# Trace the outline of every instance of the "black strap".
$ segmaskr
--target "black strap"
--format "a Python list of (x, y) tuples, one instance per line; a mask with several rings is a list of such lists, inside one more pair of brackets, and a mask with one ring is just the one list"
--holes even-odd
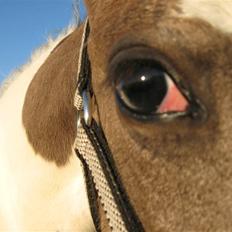
[(79, 76), (77, 86), (79, 93), (81, 93), (86, 89), (90, 90), (91, 95), (92, 94), (91, 81), (91, 77), (92, 75), (91, 70), (91, 66), (88, 54), (87, 48), (87, 44), (88, 38), (90, 31), (89, 22), (87, 22), (85, 35), (83, 51), (82, 52), (81, 62)]
[[(122, 182), (113, 159), (112, 154), (109, 148), (105, 137), (103, 131), (97, 124), (93, 119), (90, 127), (86, 126), (82, 121), (83, 127), (97, 154), (101, 165), (114, 197), (117, 205), (121, 214), (126, 227), (129, 232), (142, 232), (144, 231), (143, 227), (130, 202), (126, 192), (122, 184)], [(91, 201), (96, 196), (92, 196), (92, 190), (88, 190), (89, 198), (90, 200), (90, 204), (95, 205), (95, 206), (91, 207), (92, 209), (92, 215), (96, 217), (96, 208), (96, 202)], [(78, 155), (84, 165), (88, 169), (84, 160), (82, 156), (78, 152)], [(95, 225), (99, 229), (99, 221), (97, 221)], [(88, 177), (87, 183), (89, 182), (92, 177)], [(89, 169), (87, 173), (91, 173)]]
[(86, 162), (82, 156), (78, 151), (79, 150), (75, 150), (76, 153), (78, 157), (81, 161), (83, 166), (85, 176), (86, 188), (89, 202), (90, 206), (91, 215), (95, 226), (96, 232), (101, 232), (100, 223), (99, 211), (98, 198), (97, 190), (96, 190), (92, 175), (90, 170)]
[[(144, 230), (142, 224), (136, 214), (130, 202), (126, 192), (124, 188), (119, 174), (115, 165), (113, 157), (109, 148), (105, 137), (102, 128), (98, 126), (96, 122), (93, 119), (90, 128), (84, 122), (82, 119), (82, 125), (97, 154), (99, 161), (108, 182), (110, 188), (114, 197), (116, 203), (121, 214), (126, 227), (129, 232), (143, 232)], [(82, 53), (80, 69), (78, 83), (77, 87), (81, 96), (84, 90), (90, 91), (90, 94), (93, 94), (92, 90), (91, 81), (91, 66), (88, 55), (87, 48), (87, 42), (90, 31), (89, 24), (87, 21), (84, 41), (84, 45)], [(99, 226), (99, 212), (97, 204), (97, 193), (91, 172), (86, 162), (81, 154), (77, 150), (76, 152), (84, 167), (85, 174), (87, 185), (88, 196), (91, 207), (91, 211), (92, 215), (95, 225), (97, 231), (100, 231)]]

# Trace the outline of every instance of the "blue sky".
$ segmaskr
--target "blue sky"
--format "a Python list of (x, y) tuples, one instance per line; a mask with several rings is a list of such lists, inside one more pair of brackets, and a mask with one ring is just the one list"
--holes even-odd
[[(0, 82), (16, 68), (27, 62), (32, 52), (38, 47), (45, 43), (48, 36), (51, 35), (55, 36), (72, 21), (73, 17), (72, 8), (72, 0), (0, 0), (0, 27), (1, 31), (0, 36)], [(83, 18), (85, 14), (85, 9), (81, 0), (81, 17)]]

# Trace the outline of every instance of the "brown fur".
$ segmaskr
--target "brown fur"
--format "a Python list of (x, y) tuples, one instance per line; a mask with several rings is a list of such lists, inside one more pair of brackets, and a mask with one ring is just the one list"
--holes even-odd
[[(111, 0), (86, 0), (90, 20), (91, 34), (89, 40), (89, 52), (93, 75), (93, 87), (99, 106), (100, 116), (103, 127), (124, 185), (135, 209), (147, 231), (232, 231), (232, 196), (231, 192), (232, 184), (232, 144), (231, 140), (232, 128), (232, 90), (232, 40), (231, 36), (215, 29), (206, 22), (196, 19), (175, 18), (172, 14), (181, 14), (176, 0), (170, 0), (157, 11), (156, 0), (137, 1)], [(209, 117), (205, 122), (195, 122), (189, 119), (178, 120), (168, 123), (155, 123), (145, 124), (131, 119), (120, 113), (114, 100), (114, 90), (107, 83), (107, 70), (112, 51), (125, 42), (130, 44), (141, 43), (151, 47), (176, 73), (181, 78), (190, 86), (208, 109)], [(24, 112), (24, 122), (30, 141), (34, 141), (33, 147), (47, 158), (63, 164), (67, 159), (75, 134), (75, 114), (71, 103), (75, 87), (76, 55), (69, 47), (76, 48), (79, 43), (75, 31), (49, 58), (47, 62), (39, 71), (29, 90)], [(39, 146), (35, 138), (42, 139)], [(55, 118), (52, 124), (49, 118)], [(42, 144), (46, 144), (47, 148), (42, 148)]]
[(75, 31), (67, 38), (59, 44), (39, 70), (30, 85), (25, 100), (23, 112), (23, 122), (26, 129), (29, 140), (36, 152), (42, 155), (46, 159), (50, 161), (55, 161), (57, 165), (64, 165), (68, 160), (69, 156), (72, 152), (72, 147), (76, 134), (76, 111), (73, 105), (73, 97), (75, 92), (77, 67), (80, 39), (82, 35), (82, 29), (80, 29)]

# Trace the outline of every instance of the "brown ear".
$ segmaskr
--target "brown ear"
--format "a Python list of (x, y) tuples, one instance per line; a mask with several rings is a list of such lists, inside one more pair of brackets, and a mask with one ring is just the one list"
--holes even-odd
[(36, 153), (39, 153), (44, 158), (49, 161), (53, 161), (58, 165), (65, 165), (71, 154), (76, 132), (76, 112), (73, 106), (73, 100), (75, 91), (78, 56), (82, 31), (82, 27), (76, 30), (62, 41), (53, 51), (45, 62), (38, 71), (31, 83), (28, 89), (25, 100), (23, 110), (23, 121), (29, 141), (33, 147)]

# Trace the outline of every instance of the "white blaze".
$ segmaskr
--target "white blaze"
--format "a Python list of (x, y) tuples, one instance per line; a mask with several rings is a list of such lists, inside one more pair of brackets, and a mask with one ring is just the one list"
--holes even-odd
[(181, 7), (182, 11), (183, 9), (184, 16), (188, 17), (199, 18), (208, 22), (215, 27), (227, 33), (232, 33), (232, 0), (182, 0)]

